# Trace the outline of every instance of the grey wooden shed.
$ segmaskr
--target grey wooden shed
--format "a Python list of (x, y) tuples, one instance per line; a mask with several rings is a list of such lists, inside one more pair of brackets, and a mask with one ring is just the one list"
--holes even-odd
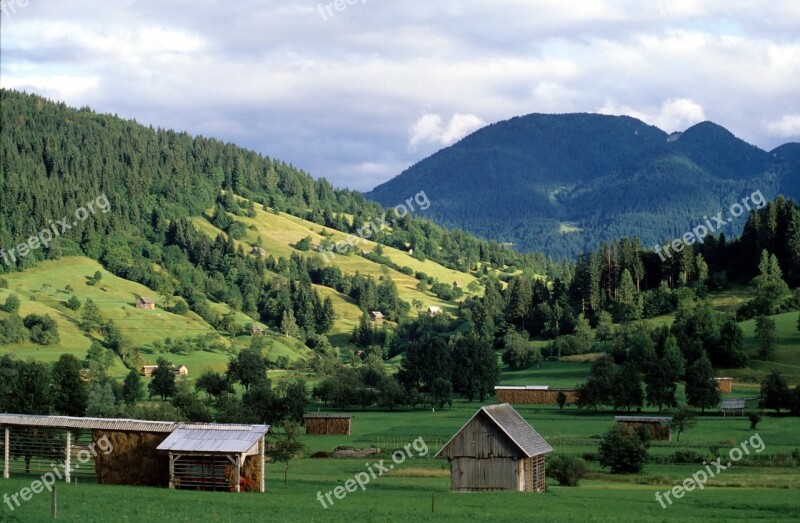
[(467, 422), (437, 453), (436, 457), (447, 457), (451, 465), (451, 490), (464, 492), (506, 490), (541, 492), (545, 490), (545, 454), (554, 450), (510, 405), (505, 403), (480, 408)]

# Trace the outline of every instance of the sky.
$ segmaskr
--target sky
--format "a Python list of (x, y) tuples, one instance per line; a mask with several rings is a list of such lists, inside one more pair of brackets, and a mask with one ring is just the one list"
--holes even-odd
[(668, 132), (680, 131), (700, 121), (713, 120), (746, 141), (768, 150), (788, 141), (800, 141), (800, 2), (793, 0), (340, 0), (334, 2), (310, 0), (0, 0), (0, 85), (152, 125), (229, 141), (287, 162), (334, 185), (365, 191), (399, 174), (404, 169), (487, 124), (530, 113), (593, 112), (635, 116)]

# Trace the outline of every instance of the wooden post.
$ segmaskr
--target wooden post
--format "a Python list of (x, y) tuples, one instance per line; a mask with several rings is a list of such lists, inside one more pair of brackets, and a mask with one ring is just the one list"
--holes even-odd
[(57, 519), (57, 488), (54, 484), (53, 486), (51, 496), (51, 515), (53, 519)]
[(241, 465), (241, 461), (244, 457), (238, 454), (237, 456), (235, 467), (235, 480), (234, 491), (238, 493), (240, 491)]
[(175, 488), (174, 479), (174, 466), (176, 459), (177, 461), (177, 457), (171, 453), (169, 455), (169, 476), (170, 474), (169, 486), (170, 490)]
[(7, 427), (5, 427), (4, 444), (4, 470), (3, 475), (4, 479), (9, 479), (10, 475), (9, 472), (10, 442), (10, 429)]
[(71, 432), (67, 431), (66, 445), (65, 468), (64, 466), (65, 476), (65, 482), (70, 483), (71, 458)]
[(259, 448), (260, 470), (260, 488), (259, 492), (263, 493), (265, 490), (265, 436), (262, 436), (259, 442)]
[(435, 493), (432, 493), (432, 513), (435, 512)]

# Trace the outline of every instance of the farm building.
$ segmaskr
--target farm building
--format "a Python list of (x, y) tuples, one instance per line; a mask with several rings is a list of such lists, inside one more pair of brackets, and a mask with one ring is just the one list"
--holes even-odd
[(718, 391), (721, 393), (732, 393), (732, 388), (733, 378), (729, 377), (714, 377), (717, 384)]
[(545, 488), (545, 454), (554, 450), (508, 403), (483, 407), (438, 451), (435, 457), (447, 457), (451, 466), (451, 490), (465, 492), (503, 490), (542, 492)]
[(223, 491), (227, 490), (238, 492), (243, 490), (265, 492), (264, 456), (265, 448), (265, 436), (270, 430), (269, 425), (224, 425), (202, 424), (181, 424), (158, 446), (158, 450), (167, 452), (169, 457), (169, 488), (179, 489)]
[(556, 388), (552, 389), (547, 386), (531, 385), (527, 386), (495, 386), (496, 402), (501, 403), (538, 404), (557, 404), (557, 399), (560, 391), (566, 395), (566, 404), (574, 404), (577, 400), (577, 393), (572, 389), (560, 389)]
[(9, 478), (12, 472), (30, 474), (54, 473), (53, 463), (64, 463), (63, 473), (57, 476), (69, 483), (74, 477), (95, 478), (98, 483), (111, 484), (165, 486), (168, 480), (168, 464), (155, 449), (177, 425), (171, 422), (146, 421), (122, 419), (79, 418), (74, 417), (8, 414), (0, 414), (0, 421), (4, 434), (3, 444), (4, 478)]
[(347, 414), (308, 414), (304, 415), (305, 434), (314, 435), (351, 435), (351, 421), (354, 416)]
[(375, 323), (380, 324), (384, 321), (384, 316), (382, 312), (378, 311), (372, 311), (371, 314), (371, 318)]
[(456, 281), (452, 282), (454, 283), (452, 284), (454, 289), (459, 289), (462, 287), (462, 283), (461, 282), (456, 280)]
[(725, 399), (721, 400), (720, 408), (722, 413), (724, 417), (728, 415), (734, 415), (745, 416), (745, 408), (746, 398), (733, 398), (731, 399)]
[(430, 316), (435, 316), (441, 314), (442, 311), (440, 307), (436, 306), (429, 306), (427, 310), (427, 314)]
[(136, 307), (142, 309), (151, 310), (155, 310), (155, 302), (150, 298), (145, 296), (141, 296), (136, 303)]
[[(189, 368), (185, 365), (181, 365), (175, 366), (173, 364), (172, 369), (175, 374), (180, 376), (184, 376), (189, 374)], [(141, 375), (148, 377), (152, 375), (155, 370), (159, 366), (155, 365), (144, 365), (141, 369)]]
[(671, 441), (671, 434), (669, 424), (673, 419), (670, 417), (657, 417), (635, 416), (615, 416), (615, 423), (622, 425), (626, 425), (631, 427), (646, 426), (650, 428), (653, 440), (662, 441)]
[(266, 257), (267, 253), (265, 249), (261, 247), (254, 246), (251, 251), (251, 254), (256, 255), (262, 257)]
[(265, 328), (257, 324), (253, 324), (251, 327), (251, 336), (264, 336), (266, 332)]

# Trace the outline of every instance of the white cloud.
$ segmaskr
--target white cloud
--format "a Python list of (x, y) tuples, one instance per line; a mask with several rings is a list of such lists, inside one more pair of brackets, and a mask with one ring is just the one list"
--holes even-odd
[(640, 110), (613, 102), (608, 102), (595, 111), (599, 113), (613, 115), (625, 115), (633, 117), (655, 126), (667, 132), (681, 131), (695, 124), (707, 120), (702, 106), (688, 98), (671, 98), (663, 101), (660, 107), (647, 107)]
[(772, 135), (784, 138), (800, 137), (800, 114), (788, 114), (790, 115), (785, 115), (779, 120), (768, 122), (766, 126), (767, 131)]
[(429, 113), (420, 117), (417, 121), (409, 130), (409, 149), (413, 151), (421, 144), (433, 144), (447, 146), (452, 144), (485, 125), (484, 120), (473, 114), (464, 114), (458, 113), (454, 114), (446, 125), (440, 115), (433, 113)]

